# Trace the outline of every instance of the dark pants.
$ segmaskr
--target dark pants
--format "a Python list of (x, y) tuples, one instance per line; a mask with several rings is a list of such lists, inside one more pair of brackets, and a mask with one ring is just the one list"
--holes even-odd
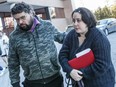
[(55, 79), (52, 81), (48, 83), (44, 84), (38, 82), (34, 83), (35, 82), (31, 83), (29, 81), (25, 80), (23, 83), (24, 87), (64, 87), (63, 82), (63, 77), (61, 75), (59, 76)]
[(82, 80), (81, 80), (77, 82), (76, 80), (76, 83), (73, 79), (72, 83), (72, 87), (84, 87), (83, 82)]

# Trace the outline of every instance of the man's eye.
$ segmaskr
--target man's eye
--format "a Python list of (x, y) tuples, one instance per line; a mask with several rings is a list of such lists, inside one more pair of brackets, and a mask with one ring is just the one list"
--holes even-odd
[(25, 16), (22, 16), (21, 19), (25, 19)]

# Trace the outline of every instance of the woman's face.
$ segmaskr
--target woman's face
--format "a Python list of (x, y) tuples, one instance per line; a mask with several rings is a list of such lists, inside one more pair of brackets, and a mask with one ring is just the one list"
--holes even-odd
[(82, 34), (86, 34), (88, 30), (87, 24), (86, 24), (82, 21), (82, 17), (80, 13), (76, 12), (74, 13), (72, 18), (74, 27), (77, 33)]

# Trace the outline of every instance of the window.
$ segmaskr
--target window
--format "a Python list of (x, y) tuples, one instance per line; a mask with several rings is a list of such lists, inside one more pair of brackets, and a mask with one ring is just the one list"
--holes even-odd
[(49, 9), (52, 20), (54, 18), (65, 18), (64, 9), (65, 8), (57, 8), (51, 7)]

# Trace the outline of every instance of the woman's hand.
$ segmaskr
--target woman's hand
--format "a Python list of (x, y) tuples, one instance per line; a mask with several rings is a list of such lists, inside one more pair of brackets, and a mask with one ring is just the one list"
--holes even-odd
[(79, 81), (84, 77), (80, 75), (84, 74), (80, 71), (75, 69), (73, 69), (70, 74), (70, 75), (75, 81)]

